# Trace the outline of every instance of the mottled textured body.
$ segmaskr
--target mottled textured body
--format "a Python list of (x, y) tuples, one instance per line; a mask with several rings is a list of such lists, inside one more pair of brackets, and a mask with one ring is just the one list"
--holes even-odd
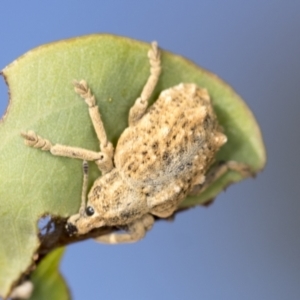
[[(179, 202), (186, 196), (193, 186), (204, 183), (205, 173), (213, 161), (216, 151), (225, 143), (226, 139), (219, 125), (211, 104), (207, 91), (198, 87), (194, 84), (180, 84), (161, 93), (158, 99), (147, 111), (137, 124), (126, 129), (122, 134), (117, 145), (114, 158), (115, 166), (123, 180), (131, 187), (144, 193), (150, 209), (161, 203), (171, 201), (175, 211)], [(168, 210), (167, 215), (171, 214), (173, 211)], [(162, 212), (156, 214), (163, 216)]]

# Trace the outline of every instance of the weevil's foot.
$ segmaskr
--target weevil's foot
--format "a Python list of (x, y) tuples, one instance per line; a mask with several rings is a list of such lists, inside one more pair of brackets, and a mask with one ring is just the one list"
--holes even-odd
[(31, 130), (27, 132), (21, 132), (21, 135), (24, 139), (25, 145), (30, 146), (28, 147), (40, 148), (41, 150), (48, 151), (51, 149), (52, 145), (49, 140), (43, 138), (37, 135), (34, 131)]
[(73, 83), (75, 92), (83, 98), (88, 105), (90, 107), (94, 107), (96, 104), (96, 100), (88, 86), (85, 80), (78, 81), (74, 80)]
[(149, 51), (148, 52), (148, 56), (150, 60), (151, 63), (154, 63), (155, 62), (160, 64), (160, 52), (158, 48), (158, 43), (155, 41), (154, 40), (151, 44), (151, 47)]

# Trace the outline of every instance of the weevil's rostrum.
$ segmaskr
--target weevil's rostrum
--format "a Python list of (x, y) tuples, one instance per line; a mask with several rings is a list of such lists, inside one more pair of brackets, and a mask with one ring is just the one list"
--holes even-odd
[(100, 153), (80, 148), (54, 144), (31, 131), (22, 134), (27, 145), (33, 147), (48, 151), (55, 155), (63, 156), (95, 162), (103, 174), (94, 183), (89, 193), (86, 201), (87, 177), (87, 163), (84, 161), (84, 174), (82, 198), (82, 203), (78, 214), (71, 216), (68, 220), (66, 228), (69, 234), (81, 235), (95, 228), (103, 226), (119, 226), (128, 230), (121, 234), (116, 233), (100, 236), (97, 240), (108, 243), (134, 242), (142, 238), (154, 223), (154, 216), (165, 218), (171, 216), (185, 197), (191, 193), (200, 192), (210, 183), (223, 174), (225, 169), (231, 168), (239, 171), (239, 163), (231, 162), (223, 164), (221, 168), (207, 176), (208, 170), (211, 166), (217, 152), (227, 139), (218, 122), (207, 90), (199, 87), (193, 83), (182, 83), (161, 92), (156, 102), (148, 109), (148, 101), (158, 81), (161, 70), (159, 49), (154, 41), (148, 53), (150, 65), (150, 75), (139, 98), (135, 102), (129, 113), (129, 127), (121, 134), (114, 152), (112, 144), (108, 141), (95, 98), (85, 81), (75, 82), (75, 91), (84, 99), (88, 106), (91, 119), (100, 143)]

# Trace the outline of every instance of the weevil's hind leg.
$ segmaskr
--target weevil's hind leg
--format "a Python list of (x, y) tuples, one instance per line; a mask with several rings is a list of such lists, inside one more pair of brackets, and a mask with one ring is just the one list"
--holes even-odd
[(234, 161), (229, 161), (225, 162), (221, 162), (210, 170), (206, 176), (205, 182), (203, 184), (199, 185), (195, 185), (191, 192), (190, 191), (189, 195), (196, 195), (201, 193), (202, 192), (214, 182), (218, 179), (228, 171), (230, 170), (235, 171), (239, 173), (245, 178), (250, 177), (254, 177), (255, 175), (254, 173), (249, 166), (243, 163)]
[(92, 93), (86, 82), (87, 81), (82, 80), (78, 82), (74, 80), (74, 86), (75, 92), (81, 96), (85, 101), (88, 106), (89, 112), (90, 117), (100, 144), (99, 143), (100, 151), (107, 156), (107, 165), (105, 166), (106, 172), (110, 171), (113, 167), (113, 155), (114, 149), (112, 143), (108, 141), (106, 133), (101, 117), (98, 106), (97, 107), (95, 97)]
[(144, 87), (140, 97), (135, 101), (135, 103), (130, 110), (129, 115), (129, 126), (135, 125), (138, 121), (144, 114), (146, 110), (148, 105), (148, 101), (152, 94), (155, 88), (159, 78), (161, 71), (160, 52), (158, 46), (156, 42), (152, 42), (151, 47), (148, 53), (149, 63), (150, 61), (150, 75)]
[(145, 236), (146, 232), (150, 230), (152, 227), (154, 223), (154, 218), (151, 214), (147, 214), (133, 223), (129, 224), (125, 233), (112, 233), (105, 235), (103, 235), (95, 239), (97, 241), (103, 243), (110, 244), (131, 243), (135, 242), (141, 239)]

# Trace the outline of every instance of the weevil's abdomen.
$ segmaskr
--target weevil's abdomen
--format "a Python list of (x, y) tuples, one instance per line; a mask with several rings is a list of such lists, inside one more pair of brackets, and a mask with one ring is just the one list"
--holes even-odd
[(116, 147), (115, 158), (115, 164), (121, 175), (129, 184), (135, 187), (149, 185), (164, 185), (175, 180), (189, 181), (189, 185), (197, 184), (204, 180), (203, 176), (213, 160), (216, 152), (226, 141), (226, 137), (223, 133), (212, 107), (208, 92), (194, 84), (180, 84), (162, 92), (157, 100), (136, 125), (126, 129), (121, 136)]

